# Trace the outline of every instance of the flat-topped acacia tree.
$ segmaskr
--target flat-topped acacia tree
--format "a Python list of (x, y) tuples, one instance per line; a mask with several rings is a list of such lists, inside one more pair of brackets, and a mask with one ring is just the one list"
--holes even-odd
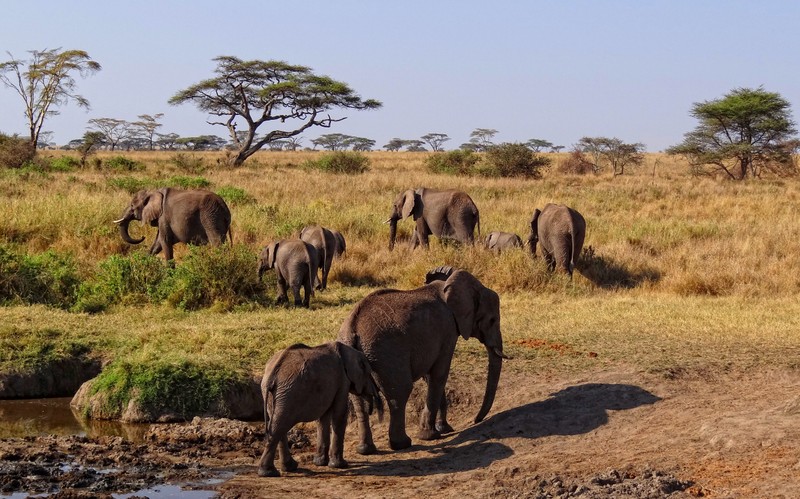
[[(288, 64), (281, 61), (242, 60), (232, 56), (221, 56), (214, 59), (217, 64), (214, 77), (200, 82), (180, 91), (169, 100), (170, 104), (176, 105), (191, 101), (201, 110), (221, 120), (207, 123), (226, 126), (237, 151), (231, 160), (231, 166), (240, 166), (249, 157), (268, 143), (296, 136), (312, 126), (330, 127), (332, 123), (342, 121), (346, 117), (333, 117), (327, 112), (339, 108), (362, 110), (379, 108), (382, 104), (374, 99), (363, 99), (346, 84), (325, 76), (314, 74), (309, 67)], [(256, 138), (258, 128), (268, 122), (275, 128)], [(242, 124), (247, 130), (238, 130)]]

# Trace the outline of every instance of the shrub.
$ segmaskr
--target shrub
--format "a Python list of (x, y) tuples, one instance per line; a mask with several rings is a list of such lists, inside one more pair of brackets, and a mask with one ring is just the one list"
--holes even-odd
[(72, 171), (80, 167), (81, 165), (80, 161), (76, 158), (69, 156), (61, 156), (59, 157), (55, 157), (50, 159), (49, 164), (49, 168), (54, 171), (67, 172)]
[(37, 255), (18, 254), (6, 245), (0, 245), (0, 301), (32, 304), (36, 303), (68, 308), (73, 304), (80, 281), (75, 263), (71, 256), (57, 253), (53, 249)]
[(314, 169), (332, 173), (356, 174), (363, 173), (369, 170), (369, 160), (365, 155), (358, 152), (348, 151), (337, 151), (332, 153), (324, 155), (316, 160), (309, 160), (304, 163), (304, 168)]
[(137, 252), (130, 256), (112, 255), (100, 263), (98, 271), (91, 280), (83, 283), (78, 290), (76, 303), (73, 310), (83, 312), (99, 312), (116, 303), (132, 304), (153, 301), (154, 297), (158, 297), (158, 287), (167, 276), (169, 270), (160, 258)]
[(454, 150), (453, 151), (437, 153), (430, 156), (426, 159), (425, 164), (428, 170), (433, 173), (438, 173), (454, 175), (469, 175), (474, 174), (474, 169), (476, 165), (480, 160), (479, 156), (471, 150)]
[(154, 185), (152, 181), (148, 179), (143, 179), (127, 176), (117, 177), (108, 179), (107, 182), (109, 186), (123, 190), (131, 194), (138, 192), (140, 190), (152, 188)]
[(558, 163), (557, 170), (561, 173), (583, 175), (595, 172), (595, 165), (586, 159), (580, 150), (574, 150), (570, 152), (569, 156)]
[(194, 174), (199, 174), (204, 172), (207, 168), (202, 157), (183, 153), (177, 153), (170, 158), (170, 162), (174, 165), (181, 171)]
[(265, 299), (264, 292), (264, 285), (258, 281), (257, 270), (257, 255), (245, 245), (224, 245), (219, 247), (201, 246), (192, 246), (189, 253), (180, 264), (170, 271), (169, 276), (159, 286), (158, 295), (172, 305), (185, 310), (193, 310), (212, 306), (226, 310), (250, 301), (261, 302)]
[(35, 156), (36, 152), (34, 148), (28, 140), (21, 138), (16, 134), (12, 136), (0, 133), (0, 166), (4, 166), (10, 168), (20, 168), (32, 161)]
[(102, 162), (102, 167), (114, 171), (142, 171), (146, 168), (143, 163), (132, 160), (123, 156), (114, 156), (106, 159)]
[(165, 187), (177, 187), (185, 189), (190, 189), (205, 188), (211, 185), (210, 181), (203, 177), (172, 176), (160, 184)]
[(480, 173), (488, 176), (515, 177), (540, 178), (543, 171), (549, 167), (551, 160), (547, 157), (535, 153), (522, 143), (504, 143), (489, 148), (486, 153), (485, 164)]
[(228, 205), (241, 205), (255, 202), (255, 198), (251, 196), (243, 189), (231, 186), (226, 186), (219, 188), (216, 192), (216, 194), (223, 198)]

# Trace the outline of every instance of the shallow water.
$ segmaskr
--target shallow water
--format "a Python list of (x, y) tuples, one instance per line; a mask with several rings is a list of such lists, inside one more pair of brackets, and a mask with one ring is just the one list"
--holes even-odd
[(0, 400), (0, 438), (15, 438), (53, 434), (58, 435), (79, 435), (92, 437), (105, 436), (119, 436), (134, 441), (141, 441), (144, 435), (149, 428), (148, 424), (123, 424), (118, 422), (91, 420), (81, 417), (73, 412), (69, 405), (71, 397), (55, 398), (11, 400)]

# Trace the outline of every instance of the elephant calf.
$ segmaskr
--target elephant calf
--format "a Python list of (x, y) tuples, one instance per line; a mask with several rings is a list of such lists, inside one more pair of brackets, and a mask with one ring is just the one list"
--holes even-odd
[(586, 225), (584, 218), (579, 212), (567, 206), (548, 203), (542, 210), (536, 209), (530, 222), (531, 232), (528, 239), (530, 252), (535, 258), (537, 243), (541, 245), (543, 255), (548, 268), (551, 272), (558, 268), (572, 277), (576, 262), (581, 253), (585, 237)]
[[(259, 281), (265, 271), (274, 268), (276, 273), (278, 291), (276, 303), (288, 303), (287, 287), (291, 287), (293, 293), (295, 306), (309, 307), (310, 298), (313, 293), (313, 283), (317, 273), (317, 265), (318, 259), (317, 252), (313, 245), (297, 239), (283, 239), (264, 247), (259, 257), (258, 271)], [(304, 287), (304, 297), (301, 302), (300, 293), (300, 287)]]
[(522, 249), (523, 245), (521, 237), (514, 233), (494, 231), (488, 234), (485, 241), (485, 248), (499, 253), (503, 250), (511, 249), (517, 247)]
[[(281, 466), (284, 471), (295, 471), (299, 464), (291, 457), (288, 446), (287, 433), (296, 423), (318, 421), (317, 442), (317, 451), (313, 461), (316, 465), (343, 468), (348, 466), (343, 457), (343, 444), (348, 415), (348, 395), (352, 393), (368, 400), (371, 408), (376, 406), (379, 418), (383, 411), (383, 403), (372, 377), (370, 365), (364, 354), (340, 342), (332, 342), (314, 347), (297, 344), (275, 354), (267, 363), (261, 385), (264, 405), (266, 440), (265, 449), (259, 463), (258, 474), (267, 478), (281, 475), (274, 465), (276, 449), (280, 455)], [(333, 429), (333, 440), (329, 437)]]

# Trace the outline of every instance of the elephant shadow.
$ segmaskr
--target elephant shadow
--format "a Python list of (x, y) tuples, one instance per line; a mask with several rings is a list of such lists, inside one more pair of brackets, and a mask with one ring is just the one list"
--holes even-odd
[(657, 283), (661, 278), (661, 274), (658, 270), (651, 268), (644, 268), (637, 271), (629, 270), (623, 265), (606, 256), (598, 255), (592, 246), (584, 248), (580, 260), (580, 264), (577, 269), (581, 274), (597, 286), (603, 288), (619, 288), (630, 289), (635, 288), (645, 283)]
[(662, 399), (635, 385), (591, 383), (568, 387), (551, 395), (546, 399), (503, 411), (446, 439), (430, 445), (418, 444), (412, 446), (411, 451), (425, 450), (431, 457), (404, 459), (399, 451), (396, 459), (373, 463), (363, 463), (352, 468), (347, 472), (354, 475), (406, 476), (427, 476), (479, 469), (512, 456), (514, 452), (513, 448), (497, 440), (516, 438), (539, 438), (557, 435), (576, 435), (588, 433), (608, 423), (608, 410), (627, 410), (656, 403)]

